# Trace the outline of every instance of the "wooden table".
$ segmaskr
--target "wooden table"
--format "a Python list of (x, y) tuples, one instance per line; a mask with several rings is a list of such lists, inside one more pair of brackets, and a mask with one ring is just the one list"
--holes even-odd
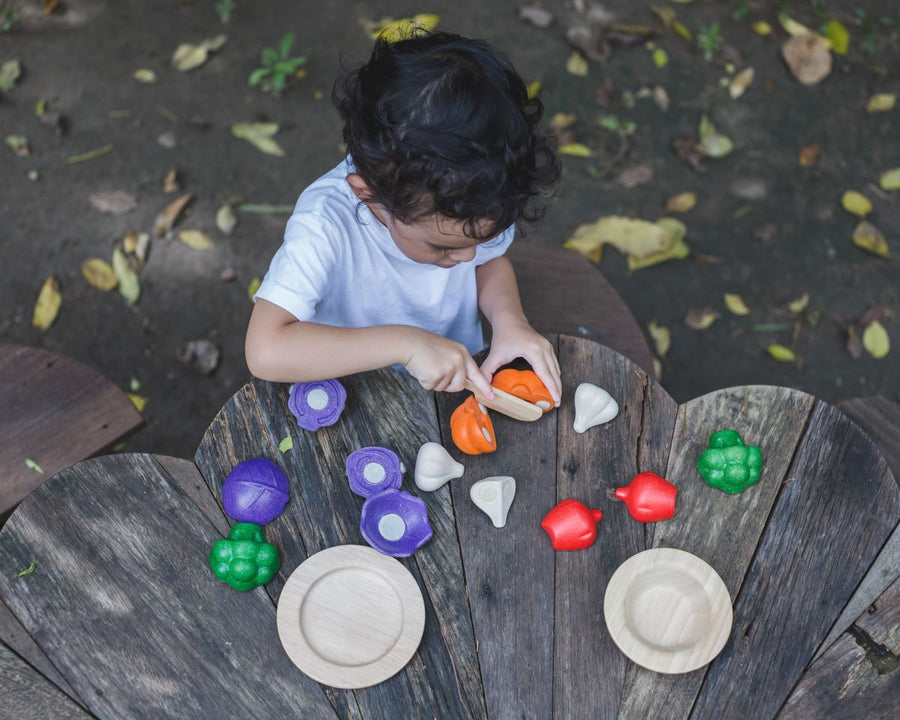
[[(17, 655), (0, 652), (0, 704), (18, 696), (23, 716), (43, 717), (39, 702), (51, 703), (55, 717), (136, 717), (469, 718), (729, 718), (890, 717), (898, 700), (896, 649), (900, 582), (888, 556), (900, 517), (900, 489), (874, 445), (847, 417), (809, 395), (782, 387), (727, 388), (678, 406), (643, 370), (605, 347), (581, 338), (553, 335), (564, 372), (565, 401), (558, 410), (529, 425), (493, 415), (500, 449), (489, 456), (457, 456), (466, 466), (465, 475), (433, 493), (418, 492), (411, 481), (417, 450), (428, 439), (450, 447), (447, 418), (461, 397), (425, 392), (407, 375), (389, 369), (345, 378), (348, 404), (338, 424), (312, 433), (298, 429), (287, 408), (288, 386), (253, 381), (237, 393), (214, 419), (193, 462), (147, 455), (97, 457), (56, 475), (19, 507), (0, 534), (0, 594), (10, 611), (0, 625)], [(355, 692), (322, 687), (296, 669), (280, 647), (275, 624), (276, 601), (287, 577), (307, 556), (330, 546), (363, 542), (358, 525), (362, 500), (351, 492), (343, 471), (346, 456), (370, 443), (395, 449), (407, 467), (404, 488), (425, 499), (435, 536), (405, 564), (424, 593), (426, 620), (421, 646), (405, 669), (384, 683)], [(734, 602), (734, 626), (722, 654), (706, 667), (683, 675), (659, 675), (634, 665), (615, 647), (606, 630), (601, 606), (608, 579), (623, 560), (648, 547), (677, 547), (698, 555), (718, 570)], [(283, 552), (282, 571), (267, 588), (239, 594), (214, 579), (205, 561), (212, 543), (229, 528), (217, 501), (222, 481), (234, 464), (257, 455), (275, 459), (291, 480), (291, 499), (284, 514), (265, 528), (267, 538)], [(726, 495), (701, 483), (694, 465), (711, 432), (735, 427), (746, 441), (760, 445), (764, 461), (762, 481), (737, 496)], [(680, 488), (675, 518), (655, 525), (638, 524), (606, 493), (645, 469), (663, 474)], [(584, 552), (553, 552), (539, 521), (558, 501), (572, 496), (604, 511), (596, 543)], [(621, 413), (612, 423), (577, 435), (572, 429), (574, 387), (583, 380), (605, 387), (619, 401)], [(513, 475), (519, 485), (506, 527), (498, 530), (467, 496), (472, 482), (489, 475)], [(865, 652), (862, 663), (849, 670), (837, 647), (849, 639)], [(282, 455), (277, 446), (289, 434), (294, 448)]]

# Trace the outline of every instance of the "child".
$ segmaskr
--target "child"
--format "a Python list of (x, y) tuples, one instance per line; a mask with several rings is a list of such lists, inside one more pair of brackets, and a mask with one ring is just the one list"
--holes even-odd
[[(507, 60), (485, 43), (442, 33), (414, 37), (394, 43), (377, 40), (369, 62), (335, 84), (334, 99), (344, 123), (343, 135), (349, 154), (345, 161), (310, 185), (301, 195), (286, 228), (285, 238), (258, 290), (246, 337), (246, 359), (251, 372), (259, 378), (286, 383), (326, 379), (401, 363), (426, 389), (461, 392), (468, 377), (488, 399), (494, 397), (489, 382), (496, 369), (517, 357), (527, 359), (558, 405), (561, 392), (559, 365), (551, 344), (531, 328), (523, 314), (512, 266), (503, 255), (512, 240), (517, 219), (534, 220), (539, 212), (529, 215), (525, 204), (556, 185), (560, 164), (553, 150), (535, 131), (541, 115), (540, 101), (528, 98), (524, 84)], [(480, 369), (470, 354), (483, 348), (479, 307), (492, 326), (492, 346)]]

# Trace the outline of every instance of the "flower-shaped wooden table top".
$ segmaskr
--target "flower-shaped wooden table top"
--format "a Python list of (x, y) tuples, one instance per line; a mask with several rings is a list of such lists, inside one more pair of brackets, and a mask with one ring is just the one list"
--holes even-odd
[[(492, 415), (499, 447), (492, 455), (461, 456), (449, 438), (449, 415), (464, 396), (427, 393), (407, 374), (389, 369), (344, 378), (348, 403), (338, 423), (313, 433), (298, 428), (287, 406), (289, 385), (251, 381), (230, 400), (211, 424), (193, 463), (151, 455), (112, 455), (86, 461), (55, 476), (24, 501), (0, 533), (0, 630), (18, 655), (0, 650), (0, 672), (29, 689), (27, 711), (45, 701), (76, 716), (122, 717), (485, 718), (692, 718), (853, 717), (856, 708), (888, 708), (896, 698), (896, 671), (877, 667), (878, 652), (895, 659), (863, 612), (875, 602), (872, 616), (897, 626), (897, 547), (900, 489), (874, 445), (851, 421), (827, 404), (788, 388), (760, 386), (728, 388), (678, 405), (634, 363), (591, 340), (553, 335), (563, 370), (564, 400), (560, 408), (531, 424)], [(331, 546), (364, 543), (358, 526), (363, 499), (352, 493), (344, 472), (348, 454), (370, 444), (397, 451), (407, 468), (403, 488), (424, 499), (434, 533), (431, 542), (403, 562), (424, 595), (426, 616), (423, 640), (408, 666), (383, 683), (356, 691), (323, 687), (296, 669), (280, 646), (275, 623), (276, 601), (287, 577), (306, 557)], [(604, 623), (602, 598), (613, 571), (630, 556), (650, 547), (680, 548), (701, 557), (721, 575), (734, 605), (734, 623), (723, 652), (708, 665), (684, 675), (662, 675), (634, 665), (614, 645)], [(229, 527), (219, 503), (221, 483), (234, 465), (252, 457), (270, 457), (285, 470), (291, 485), (287, 510), (264, 530), (283, 555), (280, 574), (267, 587), (240, 594), (214, 579), (207, 563), (209, 548)], [(728, 495), (703, 484), (695, 465), (712, 432), (732, 427), (763, 452), (762, 480), (739, 495)], [(626, 484), (640, 471), (656, 471), (680, 488), (675, 518), (646, 526), (631, 519), (624, 504), (606, 497), (609, 489)], [(554, 552), (539, 522), (558, 501), (573, 497), (604, 511), (596, 542), (583, 552)], [(419, 492), (411, 481), (417, 450), (426, 441), (439, 441), (465, 464), (465, 475), (432, 493)], [(473, 481), (498, 474), (516, 477), (517, 493), (505, 528), (498, 529), (467, 497)], [(605, 387), (620, 404), (620, 415), (610, 424), (574, 433), (573, 389), (583, 381)], [(858, 664), (842, 646), (854, 638), (865, 652)], [(282, 454), (278, 443), (290, 434), (294, 447)]]

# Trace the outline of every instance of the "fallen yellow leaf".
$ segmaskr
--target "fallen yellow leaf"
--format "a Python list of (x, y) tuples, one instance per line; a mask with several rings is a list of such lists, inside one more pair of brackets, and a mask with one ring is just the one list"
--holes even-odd
[(180, 197), (167, 205), (165, 209), (158, 215), (154, 223), (154, 235), (161, 237), (171, 231), (178, 218), (185, 207), (192, 197), (192, 194), (188, 193)]
[(668, 213), (672, 212), (687, 213), (695, 207), (697, 202), (697, 195), (693, 192), (685, 192), (673, 196), (669, 198), (666, 204), (665, 211)]
[(60, 285), (58, 279), (52, 275), (47, 278), (43, 284), (34, 308), (32, 322), (33, 326), (43, 331), (47, 330), (57, 318), (62, 301)]
[(716, 159), (724, 157), (731, 153), (734, 147), (732, 140), (726, 136), (719, 133), (714, 125), (707, 115), (704, 114), (701, 118), (699, 129), (699, 136), (700, 140), (695, 147), (700, 153), (708, 157)]
[(282, 454), (294, 448), (292, 436), (288, 434), (280, 441), (279, 445), (279, 449)]
[(127, 395), (139, 412), (143, 412), (144, 408), (148, 402), (148, 398), (145, 397), (132, 392), (128, 392)]
[(850, 38), (849, 32), (843, 24), (835, 19), (831, 19), (825, 25), (825, 35), (832, 45), (833, 51), (840, 55), (846, 55), (848, 51)]
[(570, 56), (566, 64), (566, 70), (571, 74), (580, 77), (584, 77), (588, 74), (589, 66), (587, 60), (581, 54), (574, 50)]
[(254, 277), (248, 285), (247, 290), (248, 297), (252, 300), (254, 296), (259, 288), (261, 284), (261, 279), (258, 277)]
[(774, 359), (780, 362), (796, 362), (796, 356), (794, 352), (785, 346), (778, 344), (770, 344), (766, 349), (769, 355)]
[(872, 211), (872, 204), (865, 196), (858, 192), (850, 190), (845, 192), (842, 197), (842, 204), (845, 210), (859, 217), (863, 218)]
[(817, 145), (812, 145), (808, 146), (804, 146), (800, 151), (798, 161), (801, 166), (806, 167), (812, 166), (818, 158), (821, 148)]
[(900, 189), (900, 167), (883, 172), (879, 178), (879, 184), (882, 189), (887, 191)]
[(890, 258), (890, 250), (884, 235), (873, 225), (866, 221), (861, 221), (854, 231), (852, 239), (854, 245), (864, 250), (880, 257), (886, 258)]
[(541, 80), (537, 80), (528, 84), (526, 89), (527, 91), (527, 96), (530, 100), (536, 98), (540, 91), (542, 86)]
[(118, 280), (119, 293), (131, 304), (136, 303), (140, 296), (141, 289), (139, 279), (124, 253), (117, 247), (113, 248), (112, 263), (112, 268)]
[(770, 24), (764, 21), (757, 21), (752, 24), (752, 29), (758, 34), (762, 36), (769, 36), (772, 32), (772, 28)]
[(584, 158), (591, 157), (593, 154), (590, 148), (580, 143), (567, 143), (567, 144), (560, 146), (557, 150), (560, 154)]
[(894, 94), (881, 93), (872, 96), (869, 100), (866, 108), (869, 113), (890, 111), (896, 106), (896, 95)]
[(432, 31), (438, 26), (440, 19), (439, 15), (429, 14), (418, 14), (410, 18), (403, 18), (395, 20), (382, 21), (376, 25), (371, 34), (372, 39), (382, 39), (391, 43), (412, 37), (417, 32), (421, 30), (428, 32)]
[(740, 295), (736, 294), (724, 293), (724, 301), (729, 311), (736, 315), (743, 316), (751, 313)]
[(225, 35), (219, 35), (214, 38), (204, 41), (197, 45), (185, 43), (178, 46), (171, 59), (172, 65), (179, 71), (189, 71), (197, 68), (203, 65), (208, 58), (210, 52), (220, 49), (225, 43), (227, 39)]
[(98, 289), (104, 291), (110, 291), (116, 288), (118, 281), (112, 267), (104, 260), (100, 258), (90, 258), (81, 262), (81, 269), (82, 273), (89, 284)]
[(145, 84), (151, 84), (156, 82), (157, 78), (156, 73), (151, 69), (142, 68), (135, 71), (133, 75), (134, 79)]
[(786, 32), (794, 38), (801, 38), (810, 35), (814, 37), (817, 42), (821, 43), (826, 50), (831, 50), (832, 44), (830, 40), (816, 33), (804, 25), (794, 20), (784, 13), (779, 13), (779, 21)]
[(809, 303), (809, 294), (804, 292), (804, 295), (799, 298), (788, 303), (788, 309), (793, 313), (799, 313), (806, 309)]
[(696, 330), (702, 330), (707, 328), (713, 324), (714, 321), (720, 317), (720, 313), (711, 308), (694, 308), (687, 312), (685, 318), (685, 324), (689, 327)]
[(668, 55), (664, 49), (660, 48), (655, 48), (652, 53), (652, 56), (655, 66), (660, 69), (665, 68), (668, 63)]
[(879, 321), (875, 320), (866, 327), (862, 334), (862, 340), (863, 346), (870, 354), (874, 359), (880, 359), (888, 355), (890, 348), (890, 341), (887, 331)]
[(657, 324), (655, 320), (648, 323), (648, 331), (655, 344), (657, 355), (660, 357), (664, 357), (670, 349), (671, 343), (671, 333), (668, 327)]
[(741, 97), (752, 82), (755, 74), (754, 68), (748, 67), (736, 75), (731, 81), (729, 85), (729, 93), (731, 98), (734, 99)]
[(196, 250), (207, 250), (214, 247), (213, 243), (206, 234), (198, 230), (184, 230), (179, 233), (179, 239), (186, 245)]
[(263, 153), (280, 157), (285, 155), (284, 151), (272, 137), (278, 132), (280, 126), (276, 123), (236, 123), (231, 126), (232, 135), (237, 138), (247, 140)]
[(678, 220), (671, 218), (662, 218), (655, 223), (665, 231), (670, 242), (666, 247), (659, 251), (643, 255), (632, 253), (627, 254), (627, 266), (629, 272), (645, 268), (669, 260), (686, 258), (690, 251), (684, 240), (687, 230), (686, 226)]

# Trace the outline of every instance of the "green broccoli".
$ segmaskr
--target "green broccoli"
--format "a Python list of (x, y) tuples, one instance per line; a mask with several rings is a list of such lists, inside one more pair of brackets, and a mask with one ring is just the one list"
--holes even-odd
[(698, 471), (708, 485), (730, 494), (739, 493), (760, 479), (762, 456), (758, 446), (745, 446), (737, 430), (727, 429), (713, 433), (710, 437), (708, 448), (699, 457), (697, 463)]
[(280, 558), (278, 550), (275, 546), (265, 541), (262, 527), (252, 523), (239, 522), (232, 527), (227, 539), (221, 539), (215, 542), (210, 553), (209, 562), (215, 576), (236, 590), (247, 591), (270, 582), (280, 567)]

